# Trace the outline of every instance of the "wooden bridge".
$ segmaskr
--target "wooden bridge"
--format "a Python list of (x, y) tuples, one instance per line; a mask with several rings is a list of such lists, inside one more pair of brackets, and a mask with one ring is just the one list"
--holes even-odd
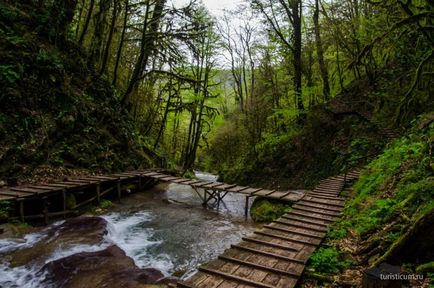
[[(62, 181), (50, 183), (31, 184), (27, 185), (10, 187), (10, 186), (0, 189), (0, 201), (9, 201), (14, 203), (18, 215), (22, 221), (28, 219), (43, 218), (48, 224), (48, 217), (63, 216), (76, 212), (75, 210), (87, 204), (94, 202), (98, 204), (105, 195), (111, 193), (115, 195), (120, 202), (122, 195), (132, 190), (126, 186), (134, 185), (136, 190), (141, 190), (144, 185), (158, 181), (168, 182), (191, 186), (197, 193), (202, 200), (204, 206), (213, 204), (218, 207), (225, 196), (229, 193), (237, 193), (245, 195), (245, 215), (248, 215), (249, 198), (259, 196), (271, 199), (276, 199), (289, 202), (297, 202), (305, 195), (303, 190), (285, 191), (280, 191), (229, 184), (219, 182), (190, 179), (174, 176), (154, 169), (154, 170), (135, 171), (101, 176), (102, 175), (96, 175), (74, 178), (67, 178)], [(67, 202), (68, 194), (71, 194), (81, 201), (73, 207), (67, 207)]]
[(189, 279), (171, 287), (198, 288), (227, 288), (231, 287), (244, 288), (252, 287), (259, 288), (283, 287), (288, 288), (295, 287), (304, 270), (307, 260), (320, 244), (328, 231), (327, 227), (338, 217), (344, 206), (344, 198), (338, 197), (346, 182), (357, 179), (359, 172), (355, 170), (345, 175), (331, 177), (323, 181), (311, 192), (306, 193), (293, 207), (291, 211), (259, 230), (255, 231), (253, 235), (243, 238), (239, 244), (233, 245), (215, 260), (199, 267), (198, 272)]

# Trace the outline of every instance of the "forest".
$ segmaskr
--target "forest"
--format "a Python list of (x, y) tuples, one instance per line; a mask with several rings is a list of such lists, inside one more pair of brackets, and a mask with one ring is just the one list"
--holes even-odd
[[(277, 287), (391, 287), (380, 274), (421, 276), (417, 279), (399, 278), (394, 287), (434, 287), (434, 159), (434, 2), (430, 0), (255, 0), (225, 1), (201, 0), (0, 0), (0, 256), (0, 287), (117, 287), (113, 280), (125, 281), (125, 287)], [(99, 184), (94, 199), (84, 197), (87, 190), (70, 192), (63, 187), (63, 208), (76, 216), (62, 224), (51, 224), (44, 230), (25, 218), (25, 210), (46, 217), (60, 207), (60, 194), (27, 200), (18, 193), (36, 193), (34, 185), (94, 176), (107, 179), (110, 174), (119, 178), (118, 188)], [(100, 191), (118, 191), (118, 197), (143, 188), (140, 177), (138, 187), (111, 174), (145, 170), (150, 175), (145, 188), (160, 196), (133, 196), (117, 205), (113, 198), (100, 199)], [(198, 188), (189, 184), (187, 193), (172, 177), (214, 182), (227, 190), (203, 189), (205, 209), (196, 207)], [(111, 257), (112, 265), (85, 273), (86, 253), (97, 253), (95, 257)], [(258, 188), (245, 197), (226, 192), (236, 185)], [(291, 227), (273, 229), (299, 235), (291, 240), (291, 234), (268, 234), (277, 223)], [(217, 231), (192, 221), (211, 218)], [(254, 238), (245, 239), (253, 225), (264, 225)], [(79, 276), (66, 277), (65, 264), (76, 267)], [(185, 235), (165, 226), (188, 225)], [(131, 238), (151, 245), (132, 249)], [(266, 260), (247, 255), (248, 251), (275, 258)], [(231, 254), (238, 241), (251, 243)], [(160, 171), (170, 184), (157, 184)], [(39, 237), (53, 237), (44, 249)], [(74, 225), (82, 227), (84, 237), (74, 234)], [(82, 217), (92, 217), (93, 225), (79, 222)], [(107, 246), (102, 234), (112, 237), (113, 246)], [(271, 198), (273, 191), (283, 191), (285, 196)], [(250, 218), (243, 221), (243, 204)], [(303, 236), (322, 241), (307, 243)], [(74, 249), (78, 242), (89, 248)], [(293, 195), (298, 200), (282, 201)], [(138, 210), (134, 203), (146, 205)], [(56, 238), (58, 228), (64, 236)], [(215, 200), (215, 207), (207, 204)]]

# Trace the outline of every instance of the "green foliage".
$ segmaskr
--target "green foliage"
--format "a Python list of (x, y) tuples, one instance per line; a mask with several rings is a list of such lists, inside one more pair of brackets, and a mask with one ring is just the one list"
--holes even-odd
[(15, 65), (0, 65), (0, 81), (5, 81), (11, 83), (13, 83), (19, 79), (21, 78), (20, 73)]
[(280, 217), (291, 210), (291, 205), (274, 200), (267, 199), (263, 198), (256, 198), (253, 203), (250, 210), (250, 215), (253, 220), (257, 222), (270, 222)]
[(321, 247), (313, 253), (309, 260), (308, 265), (316, 272), (328, 274), (336, 274), (354, 265), (356, 263), (352, 260), (344, 259), (344, 254), (334, 248), (327, 248)]
[[(422, 130), (416, 127), (407, 135), (395, 141), (375, 160), (369, 164), (354, 187), (357, 196), (349, 202), (344, 212), (346, 221), (356, 232), (362, 235), (374, 232), (384, 224), (402, 215), (406, 215), (414, 219), (430, 210), (434, 203), (434, 181), (432, 163), (430, 152), (432, 140), (434, 136), (434, 123)], [(389, 241), (396, 241), (401, 232), (395, 231), (387, 237)]]
[(340, 239), (344, 238), (347, 234), (347, 229), (341, 226), (344, 226), (342, 225), (333, 225), (330, 230), (327, 234), (327, 238), (333, 240)]
[(0, 201), (0, 222), (8, 220), (9, 216), (9, 212), (11, 211), (11, 203), (7, 201)]
[(107, 209), (113, 206), (113, 204), (110, 200), (104, 199), (102, 199), (99, 205), (100, 208), (103, 209)]

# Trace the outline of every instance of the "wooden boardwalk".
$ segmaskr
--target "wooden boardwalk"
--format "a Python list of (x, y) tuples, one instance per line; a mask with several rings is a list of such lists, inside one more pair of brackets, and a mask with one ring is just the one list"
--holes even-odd
[[(267, 198), (291, 202), (296, 202), (303, 198), (305, 194), (303, 190), (285, 191), (280, 191), (229, 184), (218, 182), (212, 182), (178, 177), (165, 173), (160, 169), (149, 169), (141, 171), (133, 171), (102, 176), (98, 175), (73, 178), (68, 178), (62, 181), (47, 183), (32, 184), (12, 187), (8, 186), (0, 189), (0, 201), (9, 201), (14, 203), (18, 212), (16, 214), (24, 221), (25, 219), (44, 218), (46, 223), (50, 216), (65, 215), (72, 212), (67, 209), (66, 204), (68, 194), (78, 195), (82, 200), (75, 208), (94, 202), (99, 203), (103, 196), (109, 193), (115, 194), (120, 201), (123, 193), (122, 185), (133, 185), (138, 190), (142, 189), (143, 184), (158, 181), (168, 182), (191, 186), (198, 194), (201, 198), (204, 205), (213, 204), (219, 205), (227, 193), (238, 193), (245, 196), (245, 214), (247, 216), (250, 197), (259, 196)], [(62, 208), (55, 211), (48, 206), (54, 202), (61, 203)], [(39, 205), (27, 205), (33, 201), (40, 201)], [(35, 206), (41, 207), (35, 213)], [(201, 188), (200, 192), (197, 188)], [(28, 210), (32, 210), (30, 214)]]
[(176, 287), (219, 288), (235, 287), (239, 288), (256, 287), (262, 288), (281, 287), (289, 288), (294, 287), (302, 274), (307, 261), (311, 255), (321, 243), (328, 230), (328, 226), (338, 217), (344, 206), (344, 198), (338, 197), (346, 182), (357, 179), (359, 172), (355, 170), (347, 174), (325, 179), (311, 192), (306, 193), (294, 206), (292, 210), (273, 222), (264, 226), (249, 237), (244, 237), (239, 244), (233, 245), (215, 260), (199, 267), (197, 273), (187, 280), (178, 283)]

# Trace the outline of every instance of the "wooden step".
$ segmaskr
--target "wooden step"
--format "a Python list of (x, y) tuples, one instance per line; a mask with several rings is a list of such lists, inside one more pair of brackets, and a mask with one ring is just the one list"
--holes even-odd
[(293, 247), (283, 245), (270, 242), (250, 237), (244, 237), (241, 239), (247, 242), (250, 242), (263, 245), (277, 248), (290, 251), (298, 252), (299, 250)]
[[(307, 240), (299, 239), (294, 238), (289, 235), (282, 235), (269, 232), (265, 231), (256, 231), (253, 233), (260, 235), (271, 237), (283, 240), (297, 243), (305, 245), (316, 246), (318, 246), (319, 245), (321, 241), (315, 238), (311, 238)], [(269, 229), (272, 230), (274, 229)]]
[[(305, 237), (313, 238), (318, 239), (324, 239), (322, 238), (326, 235), (325, 234), (321, 236), (316, 234), (312, 234), (307, 232), (300, 231), (296, 231), (292, 229), (288, 229), (276, 226), (270, 225), (264, 225), (264, 228), (268, 228), (269, 229), (283, 232), (292, 234), (299, 235)], [(280, 223), (275, 223), (278, 224)], [(285, 224), (280, 224), (283, 225)]]
[(284, 260), (295, 263), (301, 264), (305, 265), (305, 261), (304, 261), (290, 257), (277, 254), (253, 248), (240, 245), (236, 244), (233, 245), (231, 245), (231, 248), (245, 251), (250, 252), (254, 254), (258, 254), (266, 256), (273, 258)]
[(324, 224), (326, 223), (321, 222), (308, 218), (307, 218), (304, 216), (297, 215), (291, 214), (286, 214), (281, 217), (282, 218), (290, 220), (295, 220), (301, 222), (305, 222), (303, 223), (310, 224), (319, 225), (324, 227), (328, 227), (329, 224)]
[(198, 268), (199, 271), (210, 274), (213, 274), (232, 281), (239, 282), (255, 287), (262, 288), (274, 288), (274, 286), (255, 281), (245, 278), (233, 275), (225, 272), (221, 272), (221, 271), (201, 266), (201, 267)]
[(252, 262), (249, 262), (232, 257), (227, 256), (223, 255), (221, 255), (217, 257), (222, 260), (235, 263), (241, 265), (261, 270), (263, 270), (274, 273), (275, 274), (283, 275), (292, 277), (297, 278), (302, 274), (291, 271), (287, 271), (267, 266)]
[(313, 213), (325, 215), (333, 217), (337, 217), (341, 214), (338, 212), (327, 211), (321, 208), (316, 208), (308, 207), (301, 205), (295, 204), (292, 208), (296, 210), (310, 212), (308, 213)]
[(327, 233), (328, 231), (329, 230), (325, 228), (320, 226), (318, 227), (309, 227), (305, 225), (307, 224), (300, 221), (292, 220), (288, 222), (283, 220), (287, 218), (280, 218), (278, 219), (273, 221), (273, 222), (285, 225), (303, 229), (319, 232), (323, 232)]
[(310, 195), (313, 197), (320, 199), (331, 200), (343, 202), (345, 201), (344, 199), (335, 197), (329, 197), (316, 194), (307, 194)]
[(313, 191), (309, 193), (309, 195), (322, 197), (326, 197), (330, 199), (331, 200), (341, 200), (341, 198), (337, 195), (340, 193), (324, 193), (316, 191)]
[[(330, 200), (336, 202), (330, 202), (330, 201), (313, 198), (314, 199), (306, 199), (306, 197), (305, 197), (301, 200), (304, 202), (315, 203), (322, 204), (339, 208), (344, 208), (344, 203), (339, 200), (335, 201), (336, 200)], [(341, 203), (338, 203), (339, 202)]]
[[(298, 201), (297, 205), (300, 205), (313, 208), (323, 209), (327, 211), (338, 212), (338, 213), (342, 212), (343, 208), (337, 208), (333, 206), (330, 206), (326, 204), (322, 205), (309, 203), (306, 201), (303, 200), (299, 202)], [(327, 207), (324, 207), (325, 206)]]
[(295, 209), (290, 213), (292, 214), (306, 217), (311, 219), (318, 220), (330, 223), (333, 223), (335, 220), (335, 218), (330, 218), (327, 216), (318, 216), (312, 214), (314, 213), (308, 213), (301, 211), (295, 211)]

